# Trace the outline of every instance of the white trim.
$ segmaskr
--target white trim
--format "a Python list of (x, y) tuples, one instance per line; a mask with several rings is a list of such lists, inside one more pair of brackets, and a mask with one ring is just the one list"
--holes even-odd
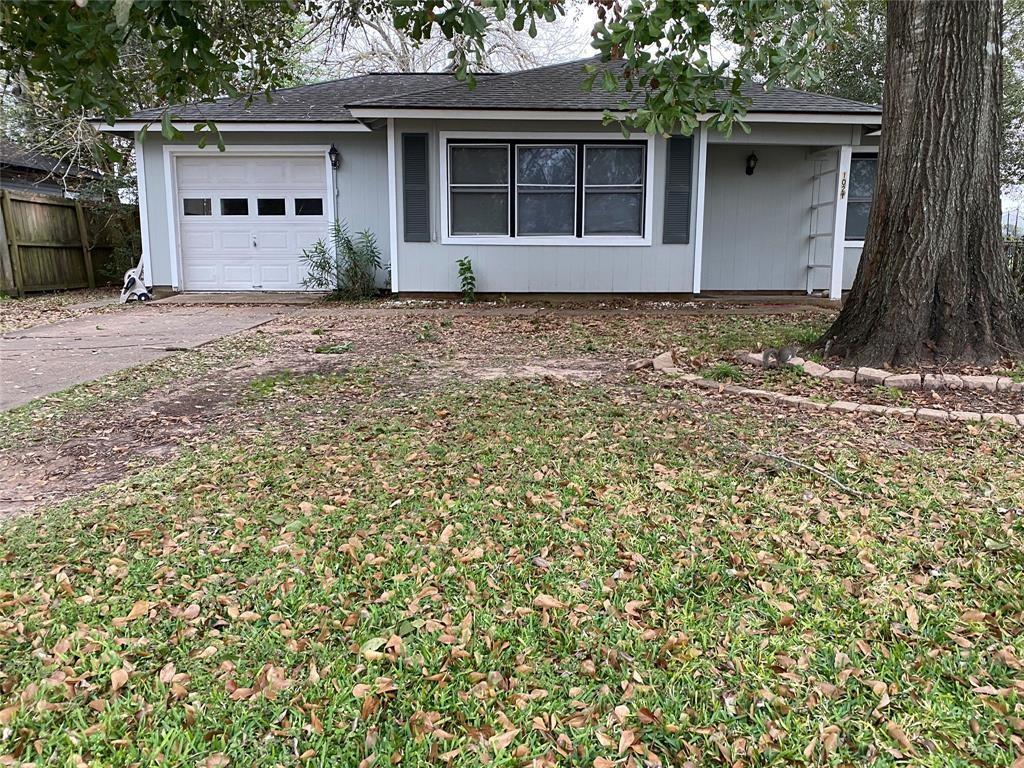
[(836, 300), (841, 299), (845, 252), (845, 233), (847, 210), (848, 182), (853, 147), (849, 145), (840, 146), (837, 180), (835, 198), (835, 211), (833, 231), (833, 251), (830, 275), (830, 298)]
[[(637, 139), (628, 139), (617, 133), (605, 132), (506, 132), (452, 131), (439, 133), (439, 184), (441, 192), (441, 224), (440, 243), (448, 245), (480, 245), (527, 246), (538, 245), (587, 247), (592, 246), (650, 246), (652, 242), (654, 195), (654, 136), (646, 135)], [(461, 139), (504, 140), (602, 141), (645, 141), (646, 163), (644, 197), (645, 203), (644, 236), (526, 236), (522, 237), (500, 236), (454, 236), (449, 234), (448, 141)], [(510, 195), (514, 192), (509, 183)]]
[(147, 288), (152, 288), (153, 284), (152, 267), (152, 261), (148, 214), (148, 201), (146, 187), (145, 163), (142, 140), (136, 137), (134, 143), (138, 192), (138, 203), (144, 277), (143, 281)]
[[(221, 133), (232, 132), (263, 132), (267, 133), (286, 132), (368, 132), (372, 130), (361, 122), (330, 122), (240, 121), (221, 121), (211, 118)], [(91, 121), (98, 130), (104, 132), (135, 132), (160, 133), (162, 127), (159, 120), (154, 121), (126, 120), (108, 124), (97, 121)], [(186, 133), (192, 133), (197, 125), (205, 126), (205, 120), (185, 121), (176, 120), (172, 122), (173, 127)]]
[(696, 209), (694, 227), (694, 243), (692, 293), (697, 294), (701, 293), (702, 271), (702, 256), (704, 225), (706, 178), (708, 138), (708, 129), (706, 123), (701, 123), (699, 129), (697, 163), (697, 184)]
[(394, 120), (390, 118), (387, 121), (387, 148), (388, 182), (389, 238), (389, 258), (391, 277), (391, 287), (392, 293), (398, 293), (399, 289), (398, 229), (397, 214), (397, 189), (398, 185), (397, 172), (397, 152)]
[[(628, 113), (617, 111), (608, 112), (602, 111), (473, 109), (388, 108), (363, 107), (350, 107), (351, 114), (358, 119), (391, 118), (450, 119), (547, 120), (603, 121), (608, 114), (617, 119), (627, 117)], [(881, 114), (865, 113), (802, 113), (780, 112), (751, 112), (742, 117), (742, 121), (748, 123), (784, 123), (881, 125)], [(705, 122), (713, 117), (716, 113), (705, 113), (697, 116), (700, 122)]]
[[(256, 156), (281, 155), (285, 156), (306, 155), (323, 155), (326, 159), (326, 168), (330, 171), (329, 146), (313, 145), (230, 145), (221, 150), (215, 146), (202, 148), (186, 145), (164, 144), (162, 148), (163, 156), (165, 188), (165, 202), (168, 230), (168, 244), (170, 253), (171, 283), (172, 290), (178, 291), (183, 289), (181, 276), (182, 270), (182, 257), (178, 232), (176, 169), (175, 159), (179, 156), (198, 156), (206, 154), (220, 156), (226, 154)], [(330, 172), (324, 179), (324, 191), (328, 201), (328, 220), (331, 221), (337, 215), (334, 197), (329, 193), (331, 184)]]

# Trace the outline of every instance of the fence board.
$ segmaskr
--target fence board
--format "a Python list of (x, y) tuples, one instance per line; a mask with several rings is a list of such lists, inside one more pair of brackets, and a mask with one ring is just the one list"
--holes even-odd
[[(0, 195), (0, 289), (21, 296), (26, 292), (91, 287), (95, 286), (96, 259), (110, 256), (112, 252), (109, 229), (91, 221), (88, 213), (79, 201), (4, 190)], [(90, 238), (90, 231), (99, 234)]]

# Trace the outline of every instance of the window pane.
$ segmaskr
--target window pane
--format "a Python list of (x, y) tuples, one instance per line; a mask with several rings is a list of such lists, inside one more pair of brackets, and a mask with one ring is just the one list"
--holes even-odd
[(454, 188), (451, 195), (451, 235), (489, 234), (494, 235), (508, 235), (508, 193), (504, 191), (488, 190), (469, 190)]
[(183, 198), (184, 210), (184, 215), (189, 216), (208, 216), (212, 215), (211, 198)]
[(847, 205), (846, 233), (845, 235), (847, 240), (863, 240), (866, 233), (871, 203), (869, 202), (859, 202), (849, 201)]
[(851, 160), (849, 187), (849, 200), (871, 200), (873, 196), (876, 172), (877, 158), (873, 157), (854, 157)]
[(575, 235), (575, 190), (562, 188), (520, 188), (517, 195), (518, 235)]
[(640, 191), (605, 190), (587, 190), (585, 194), (585, 208), (584, 235), (609, 234), (607, 235), (633, 235), (638, 236), (642, 234), (642, 195)]
[(517, 184), (526, 185), (565, 185), (574, 186), (576, 182), (575, 146), (519, 146), (517, 152)]
[(319, 216), (323, 215), (323, 200), (320, 198), (295, 198), (295, 214), (299, 216)]
[(281, 216), (285, 215), (285, 198), (259, 198), (257, 202), (257, 211), (259, 216)]
[(590, 145), (586, 147), (586, 161), (584, 185), (638, 185), (643, 182), (644, 148), (637, 146), (622, 147)]
[(222, 198), (220, 201), (220, 211), (222, 216), (243, 216), (248, 215), (248, 198)]
[(451, 184), (476, 184), (480, 185), (497, 184), (507, 184), (509, 179), (508, 150), (507, 145), (479, 145), (469, 146), (464, 145), (451, 147)]

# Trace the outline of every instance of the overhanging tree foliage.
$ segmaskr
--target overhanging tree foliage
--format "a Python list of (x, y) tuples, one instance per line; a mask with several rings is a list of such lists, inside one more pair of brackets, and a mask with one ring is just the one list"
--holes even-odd
[[(926, 359), (987, 363), (1002, 355), (1020, 356), (1024, 310), (1009, 277), (998, 239), (998, 195), (1001, 3), (903, 1), (889, 4), (884, 125), (876, 202), (854, 291), (830, 334), (834, 350), (858, 362), (903, 363)], [(451, 69), (466, 80), (483, 59), (490, 16), (531, 32), (565, 12), (567, 0), (362, 0), (246, 2), (178, 3), (155, 0), (79, 0), (80, 8), (54, 4), (42, 13), (26, 3), (4, 3), (1, 68), (25, 73), (65, 99), (69, 109), (92, 109), (110, 118), (124, 112), (121, 85), (102, 72), (128, 34), (137, 34), (157, 48), (149, 73), (161, 101), (178, 102), (228, 93), (249, 93), (278, 84), (300, 20), (343, 29), (366, 16), (387, 17), (414, 41), (441, 35), (459, 42), (451, 51)], [(603, 58), (625, 60), (622, 82), (609, 70), (592, 86), (642, 92), (645, 104), (624, 117), (625, 127), (661, 134), (694, 131), (700, 114), (711, 113), (710, 126), (728, 131), (741, 124), (745, 105), (739, 86), (754, 78), (763, 79), (768, 87), (798, 76), (813, 87), (820, 77), (814, 53), (833, 38), (842, 16), (830, 13), (833, 0), (590, 0), (600, 15), (592, 36)], [(729, 56), (712, 55), (720, 40), (729, 48)]]

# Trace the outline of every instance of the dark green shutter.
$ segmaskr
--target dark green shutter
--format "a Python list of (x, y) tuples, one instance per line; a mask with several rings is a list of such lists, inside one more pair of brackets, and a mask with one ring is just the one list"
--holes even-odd
[(430, 222), (428, 188), (428, 134), (402, 134), (403, 176), (404, 241), (409, 242), (430, 242)]
[(666, 174), (663, 231), (663, 244), (684, 244), (690, 242), (690, 217), (691, 201), (693, 136), (675, 136), (668, 139), (668, 154)]

